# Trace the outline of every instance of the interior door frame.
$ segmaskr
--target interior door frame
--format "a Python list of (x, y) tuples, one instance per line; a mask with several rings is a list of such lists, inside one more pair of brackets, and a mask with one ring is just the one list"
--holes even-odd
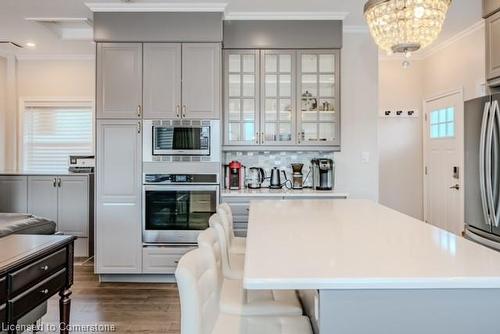
[(429, 128), (428, 103), (447, 97), (454, 95), (458, 95), (460, 102), (458, 105), (460, 118), (461, 122), (456, 122), (456, 126), (455, 131), (458, 142), (459, 168), (460, 174), (459, 183), (461, 191), (460, 194), (460, 218), (461, 224), (465, 226), (464, 215), (464, 136), (464, 90), (462, 86), (460, 88), (444, 92), (424, 99), (423, 104), (422, 131), (423, 145), (422, 144), (423, 162), (422, 171), (424, 184), (423, 185), (423, 193), (424, 221), (428, 223), (428, 189), (426, 168), (428, 161), (428, 148), (429, 144), (428, 139)]

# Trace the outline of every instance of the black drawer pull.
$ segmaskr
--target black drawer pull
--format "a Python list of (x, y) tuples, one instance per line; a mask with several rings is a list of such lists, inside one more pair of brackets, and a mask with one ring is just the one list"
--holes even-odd
[(43, 294), (47, 295), (49, 292), (49, 290), (48, 289), (44, 289), (44, 290), (39, 291)]
[(46, 264), (44, 267), (43, 265), (40, 269), (43, 271), (47, 271), (49, 268)]

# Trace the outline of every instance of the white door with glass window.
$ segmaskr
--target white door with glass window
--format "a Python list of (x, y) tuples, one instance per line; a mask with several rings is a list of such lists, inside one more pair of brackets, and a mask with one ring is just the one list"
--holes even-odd
[(425, 192), (424, 197), (425, 219), (428, 223), (459, 235), (462, 233), (464, 227), (463, 208), (463, 107), (462, 92), (460, 91), (425, 101), (424, 152), (424, 172)]

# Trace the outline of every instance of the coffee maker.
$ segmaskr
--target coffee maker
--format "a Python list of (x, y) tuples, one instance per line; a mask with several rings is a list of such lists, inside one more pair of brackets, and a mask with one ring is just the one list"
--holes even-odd
[(318, 190), (332, 190), (334, 185), (334, 163), (332, 159), (313, 159), (311, 161), (313, 172), (313, 189)]
[(303, 189), (303, 176), (302, 169), (304, 165), (305, 164), (299, 163), (292, 163), (291, 165), (293, 173), (292, 174), (292, 189)]
[(242, 189), (244, 182), (244, 167), (240, 162), (236, 161), (231, 161), (228, 166), (226, 170), (226, 176), (227, 180), (226, 184), (228, 189), (233, 190), (238, 190)]

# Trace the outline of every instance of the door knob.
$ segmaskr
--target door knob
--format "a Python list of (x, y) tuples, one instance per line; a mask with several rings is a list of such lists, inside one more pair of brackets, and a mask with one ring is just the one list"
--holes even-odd
[(449, 189), (461, 190), (460, 189), (460, 185), (459, 184), (455, 184), (454, 186), (449, 187)]

